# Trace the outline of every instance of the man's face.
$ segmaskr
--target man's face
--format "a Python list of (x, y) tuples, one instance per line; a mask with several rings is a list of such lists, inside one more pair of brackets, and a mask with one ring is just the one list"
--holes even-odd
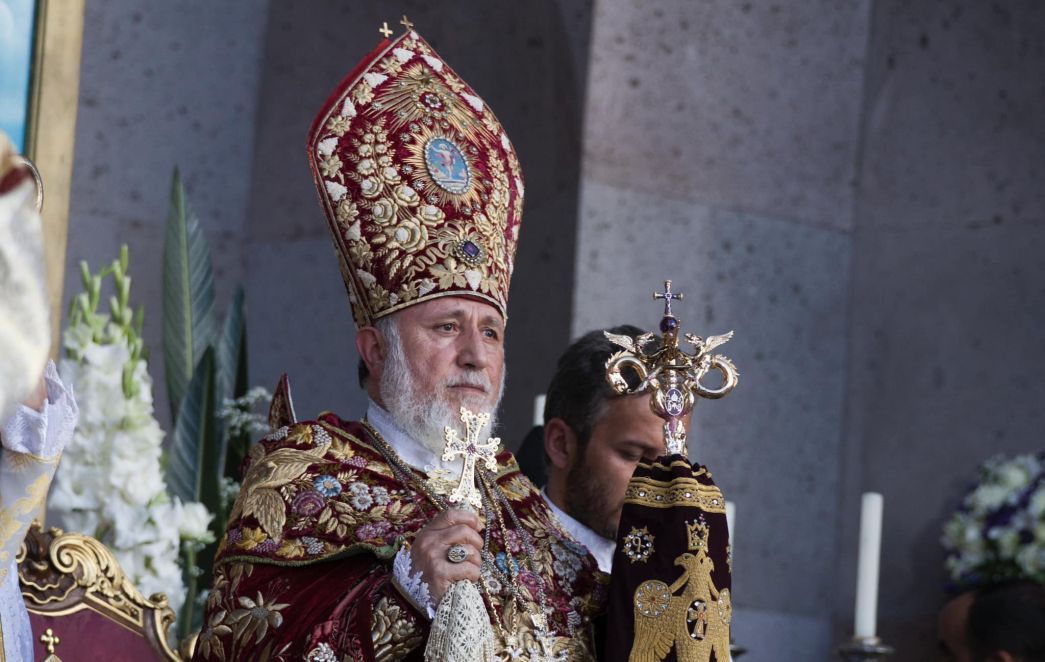
[(390, 342), (384, 367), (379, 379), (381, 395), (384, 404), (405, 430), (427, 445), (438, 450), (442, 448), (442, 430), (445, 425), (455, 425), (459, 420), (459, 409), (463, 406), (475, 411), (494, 413), (500, 398), (504, 376), (503, 321), (498, 311), (489, 304), (460, 297), (446, 297), (411, 306), (395, 314), (400, 345)]
[[(606, 538), (615, 538), (621, 515), (626, 487), (639, 461), (651, 461), (664, 454), (663, 421), (649, 410), (649, 395), (638, 395), (612, 398), (605, 404), (605, 412), (596, 422), (583, 456), (577, 458), (569, 469), (565, 491), (566, 510), (572, 516)], [(684, 421), (688, 428), (689, 417)]]
[(941, 610), (938, 621), (938, 636), (940, 659), (944, 662), (971, 662), (973, 658), (967, 636), (967, 630), (969, 611), (973, 601), (973, 595), (970, 591), (952, 599)]

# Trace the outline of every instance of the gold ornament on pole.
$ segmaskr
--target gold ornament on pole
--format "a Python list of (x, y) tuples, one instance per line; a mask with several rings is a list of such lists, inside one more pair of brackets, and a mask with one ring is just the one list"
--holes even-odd
[[(689, 333), (683, 334), (684, 341), (693, 346), (693, 352), (689, 353), (679, 347), (680, 321), (673, 313), (671, 307), (672, 301), (681, 301), (684, 294), (671, 292), (672, 280), (665, 280), (665, 291), (652, 294), (655, 299), (663, 299), (665, 308), (660, 324), (661, 337), (650, 332), (632, 337), (604, 332), (607, 339), (622, 348), (607, 360), (607, 381), (618, 394), (631, 395), (650, 392), (650, 410), (664, 420), (664, 439), (668, 454), (688, 455), (686, 431), (681, 419), (692, 410), (698, 396), (707, 399), (717, 399), (725, 396), (737, 386), (739, 374), (732, 362), (724, 355), (711, 353), (715, 348), (732, 339), (733, 332), (706, 338)], [(724, 382), (718, 387), (708, 387), (701, 381), (712, 370), (719, 372)], [(622, 372), (632, 369), (641, 381), (635, 388), (630, 387)]]

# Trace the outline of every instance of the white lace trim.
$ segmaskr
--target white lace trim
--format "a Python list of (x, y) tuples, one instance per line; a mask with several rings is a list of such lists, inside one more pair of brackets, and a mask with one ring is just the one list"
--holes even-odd
[(393, 565), (393, 575), (397, 586), (413, 603), (418, 610), (426, 614), (430, 620), (434, 618), (436, 613), (427, 582), (422, 581), (422, 571), (413, 572), (412, 557), (409, 547), (404, 545), (397, 553)]
[(431, 627), (425, 654), (425, 662), (491, 662), (494, 658), (494, 632), (482, 597), (476, 585), (469, 581), (458, 581), (451, 585), (441, 600)]
[(79, 411), (70, 386), (66, 387), (61, 380), (53, 361), (48, 361), (44, 376), (48, 396), (41, 412), (21, 404), (4, 426), (2, 432), (3, 445), (6, 449), (20, 453), (26, 453), (46, 458), (52, 458), (60, 454), (72, 435), (78, 421)]
[(33, 639), (29, 617), (19, 586), (17, 564), (12, 562), (8, 568), (6, 576), (0, 584), (0, 626), (3, 630), (3, 649), (0, 653), (6, 655), (6, 660), (33, 660)]

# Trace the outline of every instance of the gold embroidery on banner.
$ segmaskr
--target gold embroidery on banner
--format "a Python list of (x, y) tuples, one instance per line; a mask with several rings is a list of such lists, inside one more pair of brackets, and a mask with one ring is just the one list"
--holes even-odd
[(717, 661), (729, 660), (729, 631), (732, 614), (731, 596), (728, 589), (717, 591), (711, 576), (714, 569), (714, 562), (707, 554), (709, 529), (702, 520), (686, 524), (690, 551), (675, 558), (675, 564), (683, 568), (683, 574), (669, 587), (659, 580), (651, 580), (641, 583), (634, 595), (634, 614), (635, 636), (628, 662), (661, 662), (674, 648), (678, 661), (707, 661), (713, 652)]
[(645, 562), (650, 558), (654, 551), (654, 542), (655, 536), (650, 534), (647, 527), (638, 528), (633, 527), (623, 541), (623, 553), (632, 563), (639, 562)]
[(687, 478), (676, 478), (670, 481), (657, 481), (646, 478), (636, 478), (629, 482), (625, 495), (625, 503), (629, 503), (654, 508), (668, 508), (678, 506), (692, 506), (697, 507), (709, 513), (725, 513), (725, 501), (720, 489), (715, 486), (704, 485), (695, 480)]
[(397, 604), (383, 596), (375, 603), (371, 625), (372, 629), (371, 633), (376, 662), (397, 662), (405, 657), (422, 643), (424, 638), (411, 617)]

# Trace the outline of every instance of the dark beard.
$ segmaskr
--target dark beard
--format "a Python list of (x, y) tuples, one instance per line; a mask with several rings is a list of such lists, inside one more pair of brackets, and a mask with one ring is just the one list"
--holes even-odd
[(608, 501), (609, 497), (600, 486), (598, 479), (587, 467), (583, 459), (578, 458), (568, 472), (564, 498), (567, 514), (602, 536), (612, 540), (616, 538), (616, 526), (611, 519), (615, 509)]

